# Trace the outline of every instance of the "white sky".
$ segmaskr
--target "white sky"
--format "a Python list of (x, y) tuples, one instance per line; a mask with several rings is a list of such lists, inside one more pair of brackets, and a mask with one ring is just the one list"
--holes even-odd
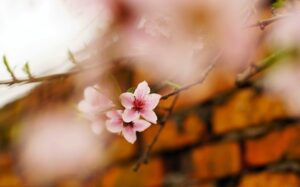
[[(0, 0), (0, 55), (1, 59), (0, 66), (0, 80), (6, 80), (11, 78), (5, 68), (2, 62), (2, 56), (5, 54), (11, 66), (18, 77), (25, 77), (26, 75), (22, 72), (22, 68), (25, 62), (29, 62), (33, 75), (39, 75), (45, 73), (61, 72), (72, 65), (68, 61), (67, 52), (69, 48), (73, 53), (83, 48), (103, 26), (103, 20), (101, 14), (100, 8), (91, 3), (96, 2), (93, 0)], [(0, 86), (0, 107), (12, 100), (28, 91), (33, 85), (29, 85), (21, 86), (17, 85), (9, 87), (5, 86)]]

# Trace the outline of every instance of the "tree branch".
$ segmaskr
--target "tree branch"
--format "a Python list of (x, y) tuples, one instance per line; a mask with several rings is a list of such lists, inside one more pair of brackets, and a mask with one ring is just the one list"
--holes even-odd
[[(29, 83), (33, 83), (37, 82), (46, 81), (63, 78), (68, 77), (72, 75), (80, 73), (80, 70), (76, 71), (66, 72), (68, 73), (55, 74), (51, 75), (25, 79), (17, 79), (14, 74), (9, 67), (8, 69), (7, 67), (8, 72), (11, 74), (12, 80), (4, 80), (0, 81), (0, 85), (10, 85), (24, 83), (24, 84)], [(249, 25), (245, 28), (259, 27), (262, 29), (274, 22), (287, 17), (287, 15), (282, 15), (259, 21), (254, 24)], [(176, 89), (176, 93), (173, 92), (162, 97), (162, 99), (167, 99), (167, 98), (187, 89), (201, 83), (204, 80), (200, 80), (200, 81), (194, 83), (190, 85), (188, 85), (177, 90)], [(69, 50), (69, 57), (72, 63), (77, 63), (72, 53)], [(6, 60), (6, 58), (4, 55), (3, 60)], [(88, 69), (84, 69), (82, 70), (86, 70)], [(91, 69), (93, 68), (88, 68)]]
[(276, 52), (275, 52), (269, 56), (264, 59), (257, 65), (252, 64), (246, 71), (241, 74), (238, 75), (236, 81), (236, 85), (239, 87), (241, 87), (247, 83), (252, 77), (268, 68), (278, 61), (280, 58), (288, 53), (288, 51), (281, 50)]
[(144, 152), (133, 168), (133, 169), (135, 172), (138, 171), (141, 165), (144, 164), (148, 163), (149, 157), (151, 152), (153, 148), (153, 147), (157, 141), (164, 127), (166, 122), (170, 117), (172, 113), (179, 96), (179, 94), (177, 94), (174, 98), (164, 117), (160, 122), (160, 125), (158, 130), (154, 136), (150, 144), (149, 144)]
[(16, 78), (12, 80), (4, 80), (0, 81), (0, 85), (5, 85), (22, 84), (33, 83), (47, 81), (58, 79), (65, 78), (78, 74), (88, 71), (93, 70), (96, 68), (108, 68), (101, 64), (97, 64), (86, 68), (79, 68), (76, 70), (71, 71), (64, 73), (55, 74), (43, 76), (38, 77), (34, 77), (25, 79), (16, 79)]
[(170, 117), (173, 111), (175, 105), (181, 92), (186, 90), (192, 87), (202, 83), (215, 66), (219, 59), (222, 53), (223, 52), (219, 52), (215, 57), (212, 62), (206, 70), (203, 75), (199, 80), (194, 83), (190, 84), (175, 90), (175, 91), (172, 92), (161, 97), (161, 99), (165, 100), (172, 96), (175, 96), (172, 102), (170, 107), (167, 110), (167, 112), (160, 122), (160, 125), (158, 130), (154, 136), (151, 142), (147, 147), (146, 149), (133, 168), (133, 169), (135, 172), (139, 170), (140, 166), (147, 163), (151, 152), (153, 147), (157, 141), (164, 127), (166, 122)]
[(257, 23), (246, 26), (246, 28), (249, 28), (258, 27), (262, 30), (264, 30), (266, 26), (267, 26), (277, 21), (287, 17), (287, 15), (282, 15), (278, 16), (267, 19), (259, 21)]
[[(200, 80), (194, 83), (187, 85), (172, 92), (163, 96), (161, 99), (167, 99), (170, 97), (175, 95), (175, 97), (171, 105), (167, 110), (167, 113), (161, 121), (161, 123), (160, 127), (154, 136), (151, 143), (150, 143), (145, 151), (135, 165), (133, 169), (134, 171), (138, 171), (138, 170), (142, 164), (146, 164), (148, 162), (149, 156), (153, 147), (157, 141), (159, 136), (161, 133), (163, 129), (165, 123), (169, 118), (172, 113), (174, 107), (180, 93), (192, 87), (202, 83), (206, 78), (216, 64), (216, 63), (221, 55), (221, 53), (219, 53), (214, 59), (210, 66), (207, 69), (203, 75)], [(256, 74), (266, 69), (276, 62), (280, 57), (286, 53), (286, 51), (279, 51), (275, 53), (274, 53), (263, 60), (262, 61), (259, 66), (256, 66), (254, 71), (248, 71), (248, 72), (241, 80), (237, 79), (237, 86), (240, 86), (244, 84), (252, 77)]]
[(203, 75), (199, 80), (195, 82), (182, 87), (176, 90), (161, 97), (162, 100), (165, 100), (172, 96), (177, 95), (177, 94), (190, 88), (202, 83), (215, 66), (219, 59), (222, 53), (223, 52), (219, 52), (214, 58), (210, 65), (209, 66), (205, 71)]

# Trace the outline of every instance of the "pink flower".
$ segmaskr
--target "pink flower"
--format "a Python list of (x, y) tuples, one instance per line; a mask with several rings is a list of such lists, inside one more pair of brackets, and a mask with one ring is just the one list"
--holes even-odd
[(140, 132), (143, 131), (148, 128), (151, 124), (151, 123), (141, 119), (137, 119), (128, 123), (124, 122), (123, 121), (122, 114), (122, 110), (116, 110), (114, 111), (110, 111), (106, 113), (106, 115), (108, 119), (106, 122), (106, 126), (107, 130), (113, 133), (122, 133), (122, 134), (127, 141), (133, 144), (135, 142), (137, 138), (136, 136), (136, 132)]
[(107, 110), (114, 106), (113, 102), (111, 100), (101, 93), (97, 91), (95, 87), (86, 87), (84, 91), (84, 99), (78, 104), (78, 108), (81, 112), (86, 113), (88, 117), (93, 118), (93, 116), (97, 116), (98, 114)]
[(141, 116), (146, 120), (152, 123), (157, 123), (157, 117), (154, 111), (153, 110), (158, 104), (161, 97), (161, 95), (157, 94), (150, 94), (150, 89), (147, 83), (147, 82), (143, 81), (143, 82), (139, 84), (134, 92), (134, 93), (127, 92), (120, 95), (121, 104), (125, 107), (125, 109), (122, 116), (124, 121), (128, 123), (137, 119)]

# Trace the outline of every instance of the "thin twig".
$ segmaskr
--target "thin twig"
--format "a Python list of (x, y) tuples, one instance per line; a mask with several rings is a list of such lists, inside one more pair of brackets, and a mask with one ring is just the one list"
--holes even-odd
[(177, 93), (173, 100), (168, 110), (164, 116), (164, 117), (160, 122), (159, 128), (155, 135), (154, 136), (151, 142), (147, 147), (145, 151), (144, 151), (142, 155), (135, 165), (133, 169), (134, 171), (138, 171), (141, 165), (144, 164), (148, 163), (149, 157), (151, 152), (153, 148), (153, 147), (157, 141), (164, 127), (166, 122), (170, 117), (172, 113), (179, 96)]
[[(138, 171), (139, 167), (140, 168), (141, 164), (145, 164), (148, 162), (149, 156), (153, 147), (157, 141), (159, 136), (164, 128), (164, 124), (168, 119), (172, 113), (175, 104), (178, 98), (178, 96), (181, 92), (186, 90), (190, 88), (203, 82), (211, 71), (215, 65), (221, 55), (221, 53), (219, 53), (214, 59), (210, 66), (209, 66), (200, 80), (194, 83), (187, 85), (168, 94), (163, 96), (161, 99), (166, 99), (170, 97), (175, 95), (175, 97), (167, 113), (161, 121), (161, 123), (160, 127), (154, 136), (152, 141), (148, 146), (146, 150), (137, 162), (133, 169), (134, 171)], [(244, 83), (246, 82), (252, 77), (256, 74), (264, 70), (269, 67), (279, 59), (285, 52), (283, 51), (279, 51), (269, 56), (265, 59), (263, 60), (259, 66), (255, 67), (255, 71), (249, 71), (249, 74), (248, 74), (242, 79), (240, 83)]]
[(259, 21), (256, 23), (246, 26), (246, 28), (258, 27), (262, 30), (264, 30), (265, 27), (277, 21), (287, 17), (287, 15), (282, 15), (278, 16), (267, 19)]
[(263, 71), (271, 66), (275, 63), (283, 56), (288, 53), (288, 51), (282, 50), (281, 50), (272, 54), (261, 61), (258, 65), (252, 64), (246, 71), (239, 75), (238, 76), (236, 80), (236, 85), (240, 87), (241, 87), (246, 84), (250, 79), (259, 73)]
[(177, 95), (177, 94), (190, 88), (202, 83), (206, 78), (211, 71), (215, 66), (219, 59), (222, 53), (223, 52), (219, 52), (215, 57), (209, 66), (206, 70), (203, 75), (199, 80), (195, 82), (182, 87), (176, 90), (161, 97), (162, 100), (165, 100), (172, 96)]
[[(12, 78), (12, 80), (6, 80), (0, 81), (0, 85), (10, 85), (24, 83), (31, 83), (45, 81), (56, 79), (58, 79), (68, 77), (75, 74), (80, 73), (79, 71), (76, 71), (59, 74), (55, 74), (51, 75), (38, 77), (26, 79), (17, 79), (14, 74), (9, 67), (8, 69), (7, 69), (10, 74)], [(260, 21), (254, 24), (252, 24), (246, 27), (246, 28), (257, 27), (264, 28), (268, 25), (274, 22), (283, 18), (287, 17), (287, 15), (280, 15), (282, 16), (278, 16)], [(202, 82), (201, 80), (199, 81), (194, 83), (190, 85), (188, 85), (177, 90), (176, 93), (173, 92), (167, 95), (163, 96), (162, 100), (163, 99), (166, 99), (171, 96), (176, 95), (176, 94)], [(72, 63), (74, 63), (75, 62), (73, 58), (71, 58)], [(3, 56), (3, 60), (6, 60), (5, 56), (4, 58)]]
[(38, 82), (47, 81), (58, 79), (65, 78), (78, 74), (82, 73), (86, 71), (93, 70), (96, 68), (102, 68), (105, 66), (102, 64), (97, 64), (86, 68), (79, 68), (76, 70), (71, 71), (64, 73), (55, 74), (43, 76), (38, 77), (34, 77), (26, 79), (16, 79), (16, 78), (12, 80), (4, 80), (0, 81), (0, 85), (6, 85), (21, 84), (34, 83)]
[(138, 171), (139, 167), (140, 169), (141, 164), (145, 164), (148, 162), (149, 156), (153, 147), (157, 141), (159, 136), (161, 133), (164, 127), (164, 125), (171, 115), (175, 105), (181, 92), (186, 90), (192, 87), (202, 83), (206, 78), (211, 71), (215, 66), (219, 59), (221, 55), (221, 52), (219, 52), (218, 55), (216, 55), (212, 62), (206, 70), (201, 78), (196, 82), (177, 89), (174, 91), (161, 97), (161, 99), (165, 100), (172, 96), (175, 96), (163, 119), (161, 120), (160, 125), (158, 130), (154, 136), (150, 144), (149, 144), (144, 152), (133, 168), (134, 171)]
[(170, 97), (175, 95), (175, 97), (172, 102), (170, 107), (167, 110), (167, 112), (162, 120), (161, 119), (160, 125), (158, 130), (154, 136), (151, 142), (147, 147), (145, 151), (135, 165), (133, 169), (134, 171), (138, 171), (139, 167), (140, 169), (141, 164), (145, 164), (148, 162), (149, 156), (151, 152), (153, 147), (157, 141), (164, 127), (167, 120), (168, 120), (172, 113), (175, 105), (178, 99), (180, 92), (184, 91), (192, 87), (202, 83), (206, 78), (211, 71), (215, 66), (219, 59), (221, 55), (221, 53), (220, 51), (216, 57), (215, 57), (210, 65), (206, 70), (201, 78), (196, 82), (185, 86), (175, 90), (175, 91), (161, 97), (163, 98), (160, 99), (166, 99)]

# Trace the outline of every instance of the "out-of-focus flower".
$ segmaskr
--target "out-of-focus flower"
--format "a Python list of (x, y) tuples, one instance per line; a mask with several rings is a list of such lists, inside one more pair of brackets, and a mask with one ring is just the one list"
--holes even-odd
[(223, 51), (223, 61), (228, 69), (240, 70), (245, 68), (249, 65), (247, 63), (254, 53), (256, 48), (257, 38), (254, 30), (244, 28), (249, 24), (257, 22), (258, 18), (253, 9), (259, 10), (260, 8), (257, 2), (258, 1), (237, 0), (231, 0), (221, 3), (217, 0), (206, 0), (204, 1), (192, 1), (189, 7), (192, 11), (191, 15), (195, 18), (191, 23), (190, 28), (193, 29), (193, 23), (201, 30), (203, 29), (204, 33), (209, 42), (209, 44)]
[(133, 143), (136, 141), (136, 132), (141, 132), (148, 128), (151, 124), (151, 123), (141, 119), (136, 119), (132, 121), (127, 123), (123, 121), (122, 114), (122, 110), (116, 110), (114, 111), (110, 111), (106, 113), (106, 115), (108, 119), (106, 122), (106, 126), (107, 130), (113, 133), (121, 133), (128, 142)]
[(150, 89), (147, 83), (148, 82), (143, 81), (143, 82), (139, 84), (134, 92), (134, 93), (127, 92), (122, 94), (121, 95), (120, 97), (121, 103), (125, 108), (123, 115), (123, 120), (128, 123), (137, 119), (141, 116), (146, 120), (152, 123), (157, 123), (157, 117), (154, 111), (153, 110), (158, 104), (161, 97), (159, 94), (154, 93), (150, 94)]
[(267, 77), (265, 78), (264, 83), (265, 87), (270, 91), (276, 94), (282, 98), (286, 103), (290, 110), (293, 114), (300, 114), (300, 86), (299, 82), (300, 78), (300, 66), (295, 64), (293, 64), (285, 63), (275, 69), (269, 73)]
[[(299, 87), (300, 74), (299, 55), (294, 54), (289, 56), (284, 56), (287, 58), (281, 62), (270, 71), (264, 80), (265, 86), (268, 90), (279, 95), (286, 102), (288, 107), (293, 114), (300, 115), (300, 85)], [(300, 3), (297, 1), (286, 1), (281, 9), (283, 17), (279, 20), (273, 23), (272, 28), (268, 37), (268, 43), (271, 48), (278, 48), (283, 49), (287, 51), (292, 50), (299, 52), (300, 48)]]
[(78, 103), (78, 108), (81, 112), (85, 113), (88, 118), (92, 119), (97, 118), (98, 115), (102, 112), (104, 112), (109, 109), (113, 107), (114, 107), (114, 105), (112, 101), (107, 97), (103, 94), (98, 91), (96, 87), (86, 87), (84, 91), (84, 99)]
[[(91, 122), (92, 129), (94, 133), (99, 134), (102, 132), (103, 118), (100, 114), (106, 111), (106, 116), (107, 118), (105, 124), (107, 130), (113, 133), (121, 133), (128, 142), (133, 143), (136, 141), (136, 132), (141, 132), (148, 128), (151, 124), (157, 122), (157, 117), (153, 109), (158, 105), (161, 95), (154, 93), (150, 94), (150, 89), (147, 82), (143, 80), (143, 82), (139, 84), (133, 93), (127, 92), (120, 95), (121, 104), (125, 107), (125, 110), (113, 110), (114, 105), (112, 101), (92, 87), (87, 87), (84, 92), (84, 100), (80, 102), (78, 107), (81, 111), (85, 113)], [(142, 116), (145, 120), (139, 118)]]
[(286, 15), (288, 17), (285, 17), (280, 20), (279, 20), (273, 24), (272, 30), (269, 36), (269, 42), (271, 46), (283, 47), (287, 48), (296, 47), (300, 47), (300, 18), (299, 20), (300, 14), (300, 6), (295, 6), (293, 10), (291, 11)]
[(105, 140), (98, 141), (104, 136), (95, 136), (86, 124), (86, 122), (74, 117), (77, 115), (58, 109), (60, 110), (52, 110), (36, 116), (24, 121), (27, 126), (21, 131), (21, 135), (18, 146), (18, 156), (21, 170), (28, 182), (34, 184), (34, 186), (47, 186), (48, 182), (52, 182), (68, 176), (77, 177), (84, 177), (96, 169), (101, 158), (102, 142)]
[[(259, 12), (260, 6), (257, 0), (252, 1), (244, 0), (229, 0), (225, 2), (221, 2), (217, 0), (186, 1), (176, 0), (155, 0), (151, 1), (131, 0), (119, 0), (117, 1), (110, 1), (108, 9), (111, 9), (112, 19), (112, 23), (106, 33), (99, 37), (97, 49), (101, 55), (102, 61), (112, 61), (116, 59), (130, 58), (131, 64), (147, 72), (149, 78), (155, 81), (169, 80), (183, 85), (200, 79), (205, 71), (210, 65), (211, 60), (223, 50), (221, 61), (227, 69), (238, 71), (244, 70), (248, 65), (255, 52), (258, 39), (256, 33), (257, 29), (247, 29), (246, 26), (259, 21), (255, 12)], [(147, 71), (150, 67), (152, 71)]]
[[(246, 29), (246, 25), (257, 21), (256, 14), (251, 11), (255, 8), (260, 9), (255, 5), (256, 1), (236, 0), (230, 0), (225, 3), (221, 3), (217, 0), (189, 1), (171, 1), (167, 0), (161, 1), (153, 1), (147, 2), (136, 0), (122, 1), (127, 11), (133, 13), (131, 21), (123, 23), (118, 31), (119, 40), (115, 44), (117, 47), (117, 55), (135, 57), (134, 65), (145, 69), (154, 80), (171, 80), (180, 84), (185, 84), (199, 79), (204, 71), (209, 65), (210, 59), (214, 57), (222, 50), (223, 63), (226, 63), (224, 67), (238, 71), (246, 67), (250, 57), (255, 52), (257, 39), (254, 30)], [(147, 71), (149, 68), (154, 69), (153, 74)], [(236, 47), (232, 51), (232, 46)]]

